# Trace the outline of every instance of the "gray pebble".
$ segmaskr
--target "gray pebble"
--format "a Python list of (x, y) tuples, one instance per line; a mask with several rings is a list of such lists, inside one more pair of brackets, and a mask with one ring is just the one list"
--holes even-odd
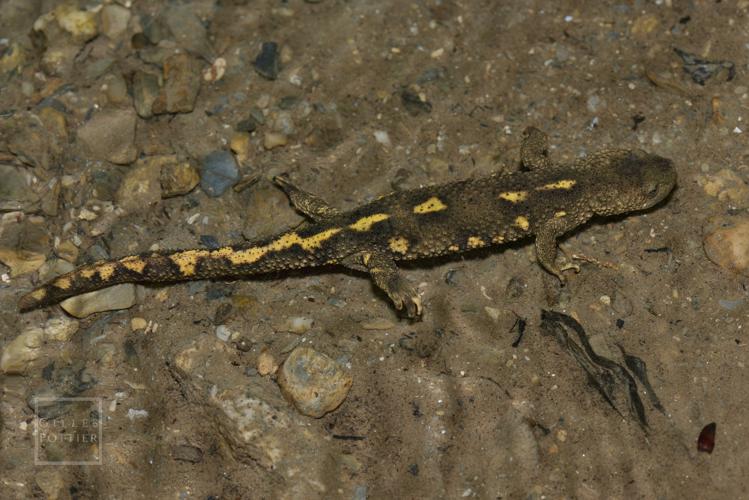
[(94, 114), (92, 118), (78, 129), (77, 136), (84, 149), (92, 159), (106, 160), (118, 164), (128, 164), (134, 161), (137, 155), (137, 150), (135, 146), (135, 131), (137, 116), (133, 109), (107, 109)]
[(132, 307), (135, 302), (135, 285), (129, 283), (122, 284), (72, 297), (61, 302), (61, 307), (67, 312), (73, 316), (79, 318), (83, 318), (97, 312), (125, 309)]
[(277, 43), (273, 42), (264, 42), (260, 53), (256, 58), (254, 62), (254, 67), (257, 73), (263, 77), (270, 80), (274, 80), (278, 77), (279, 69), (280, 71), (279, 64), (280, 55)]
[(202, 189), (208, 196), (217, 197), (221, 195), (239, 181), (240, 177), (239, 170), (234, 156), (229, 151), (214, 151), (205, 157), (201, 166), (201, 179), (200, 184)]
[(0, 212), (12, 211), (19, 210), (28, 212), (33, 210), (40, 200), (31, 188), (31, 174), (25, 169), (9, 165), (0, 165), (0, 178), (2, 181), (0, 184)]

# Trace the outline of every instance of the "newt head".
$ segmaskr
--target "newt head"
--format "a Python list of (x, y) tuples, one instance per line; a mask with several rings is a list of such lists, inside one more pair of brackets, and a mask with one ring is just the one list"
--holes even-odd
[(647, 209), (657, 204), (667, 197), (676, 185), (677, 175), (672, 160), (639, 150), (624, 151), (620, 150), (601, 155), (603, 165), (596, 168), (596, 162), (591, 162), (590, 167), (593, 171), (599, 170), (596, 176), (600, 181), (600, 190), (592, 199), (590, 209), (597, 215), (614, 215)]

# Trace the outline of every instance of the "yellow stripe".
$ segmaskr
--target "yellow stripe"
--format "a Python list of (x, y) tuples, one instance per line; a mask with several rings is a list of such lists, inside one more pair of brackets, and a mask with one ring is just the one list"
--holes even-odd
[(364, 217), (355, 222), (348, 227), (354, 230), (363, 232), (370, 230), (372, 226), (376, 223), (380, 222), (389, 218), (389, 214), (382, 213), (378, 213)]
[(71, 282), (69, 278), (65, 277), (60, 277), (53, 282), (53, 285), (57, 288), (64, 290), (68, 290), (71, 286)]
[(448, 207), (437, 197), (432, 197), (424, 202), (418, 205), (414, 206), (413, 212), (417, 214), (422, 214), (441, 211), (446, 209)]
[(304, 250), (308, 252), (321, 247), (324, 242), (342, 230), (339, 228), (331, 228), (319, 233), (306, 237), (301, 237), (295, 232), (288, 233), (281, 236), (277, 239), (264, 246), (258, 246), (236, 251), (228, 247), (215, 250), (209, 255), (213, 258), (228, 258), (234, 264), (252, 264), (270, 252), (279, 252), (290, 248), (295, 245), (299, 245)]
[(571, 188), (576, 185), (576, 181), (572, 179), (565, 179), (544, 185), (535, 189), (540, 191), (555, 190), (559, 189), (566, 190), (572, 189)]
[(559, 211), (554, 214), (555, 219), (556, 218), (561, 218), (566, 216), (568, 214), (564, 211)]
[(143, 259), (137, 256), (131, 256), (122, 259), (119, 261), (125, 268), (138, 273), (143, 273), (146, 263)]

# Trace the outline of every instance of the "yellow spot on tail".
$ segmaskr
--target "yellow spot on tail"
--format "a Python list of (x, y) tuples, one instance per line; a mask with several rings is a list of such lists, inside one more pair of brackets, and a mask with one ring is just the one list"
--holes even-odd
[(40, 288), (33, 291), (29, 294), (34, 300), (39, 301), (43, 299), (46, 295), (47, 293), (46, 289), (42, 288)]
[(402, 254), (406, 254), (409, 248), (408, 239), (401, 237), (394, 237), (389, 240), (389, 248), (394, 252)]
[(196, 266), (199, 260), (209, 255), (210, 252), (206, 250), (187, 250), (174, 253), (167, 257), (178, 266), (181, 275), (187, 277), (195, 275)]
[(512, 203), (516, 203), (524, 201), (528, 195), (527, 191), (507, 191), (509, 192), (504, 192), (499, 195), (500, 198)]
[(414, 206), (413, 212), (417, 214), (422, 214), (441, 211), (446, 209), (448, 207), (437, 197), (432, 197), (424, 202), (418, 205)]
[(130, 256), (122, 259), (119, 262), (122, 266), (129, 270), (139, 273), (143, 273), (146, 263), (141, 257), (137, 256)]
[(64, 290), (68, 290), (71, 286), (71, 282), (69, 278), (67, 277), (61, 277), (56, 279), (53, 283), (53, 284), (56, 288)]
[(556, 218), (561, 218), (566, 216), (567, 214), (567, 212), (563, 211), (559, 211), (554, 214), (555, 219)]
[(458, 245), (453, 245), (455, 244), (448, 246), (448, 250), (452, 252), (458, 252), (460, 249)]
[(363, 232), (365, 231), (369, 231), (374, 224), (382, 221), (388, 219), (391, 215), (384, 213), (379, 213), (363, 217), (352, 224), (348, 227), (354, 230)]
[(524, 230), (528, 230), (529, 226), (529, 222), (527, 218), (523, 216), (518, 216), (515, 220), (514, 225)]
[(273, 252), (279, 252), (290, 248), (295, 245), (299, 245), (304, 250), (309, 252), (322, 247), (323, 243), (342, 230), (339, 228), (331, 228), (307, 237), (301, 237), (295, 232), (287, 233), (266, 245), (252, 247), (240, 250), (234, 250), (228, 246), (214, 251), (210, 253), (211, 257), (216, 258), (228, 258), (234, 265), (247, 264), (251, 264), (257, 261), (267, 254)]
[(83, 278), (89, 279), (95, 275), (99, 271), (94, 267), (88, 267), (81, 269), (80, 274)]
[(365, 266), (368, 265), (369, 262), (371, 258), (371, 254), (370, 253), (366, 253), (362, 255), (362, 261)]
[(503, 235), (497, 235), (493, 237), (492, 238), (492, 243), (499, 244), (503, 243), (505, 239)]
[(100, 276), (101, 280), (106, 281), (110, 279), (114, 275), (116, 267), (115, 263), (107, 263), (96, 266), (96, 270)]
[(541, 191), (553, 190), (557, 190), (561, 189), (564, 190), (568, 190), (572, 188), (572, 187), (576, 185), (576, 180), (570, 179), (565, 179), (544, 185), (535, 189)]
[(474, 236), (472, 236), (468, 238), (468, 247), (471, 248), (477, 248), (485, 245), (485, 243), (480, 237)]

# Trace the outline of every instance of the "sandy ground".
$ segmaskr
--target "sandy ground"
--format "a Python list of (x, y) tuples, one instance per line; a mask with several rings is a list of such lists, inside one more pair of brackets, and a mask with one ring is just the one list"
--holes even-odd
[[(0, 345), (7, 355), (13, 339), (27, 335), (2, 376), (0, 482), (4, 498), (749, 498), (749, 452), (747, 372), (747, 225), (749, 2), (336, 1), (290, 1), (80, 2), (96, 14), (60, 10), (57, 2), (8, 1), (3, 4), (0, 103), (0, 159), (21, 182), (3, 199), (3, 281), (0, 285)], [(550, 156), (561, 163), (606, 147), (640, 148), (673, 159), (679, 174), (678, 188), (666, 202), (644, 214), (593, 222), (565, 239), (562, 250), (588, 257), (563, 290), (536, 265), (532, 245), (520, 245), (407, 267), (407, 276), (421, 291), (426, 314), (420, 323), (403, 320), (366, 277), (334, 269), (248, 280), (137, 287), (128, 308), (55, 323), (65, 313), (57, 306), (18, 315), (15, 301), (54, 269), (155, 248), (196, 247), (269, 235), (303, 220), (269, 179), (282, 171), (336, 207), (348, 208), (391, 191), (517, 168), (521, 131), (532, 124), (550, 134)], [(579, 321), (599, 354), (622, 361), (622, 351), (641, 359), (664, 411), (658, 411), (640, 386), (648, 427), (601, 397), (576, 359), (540, 326), (542, 309), (561, 312)], [(353, 382), (341, 405), (318, 419), (302, 414), (278, 389), (278, 366), (300, 345), (325, 355)], [(100, 454), (101, 465), (37, 465), (34, 460), (39, 412), (32, 397), (97, 397), (102, 408), (52, 406), (46, 416), (71, 421), (88, 417), (102, 424), (101, 443), (50, 443), (41, 452), (50, 461)], [(188, 193), (166, 198), (158, 167), (164, 155), (206, 178), (206, 156), (231, 149), (240, 171), (232, 183), (258, 174), (258, 183), (210, 198), (207, 181)], [(278, 75), (273, 81), (253, 66), (264, 42), (278, 43)], [(718, 424), (713, 453), (697, 451), (698, 434), (710, 422)], [(156, 101), (149, 101), (143, 75), (149, 75)], [(520, 342), (517, 318), (527, 322)]]

